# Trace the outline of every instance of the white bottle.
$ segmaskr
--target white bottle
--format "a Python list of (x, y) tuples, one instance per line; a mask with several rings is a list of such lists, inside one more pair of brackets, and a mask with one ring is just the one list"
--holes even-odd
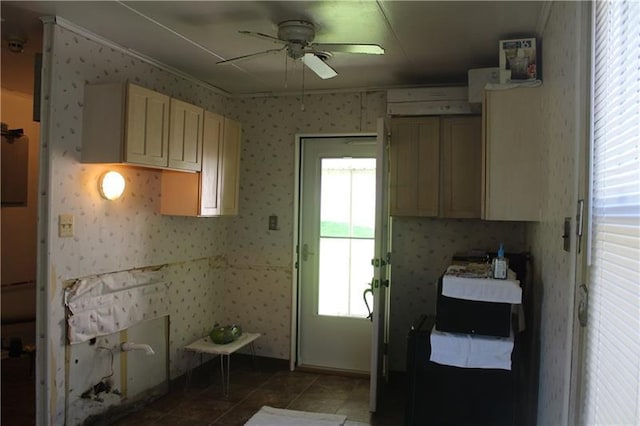
[(493, 279), (506, 279), (507, 277), (508, 264), (507, 260), (504, 256), (504, 251), (503, 246), (504, 245), (500, 244), (497, 257), (493, 259), (492, 264)]

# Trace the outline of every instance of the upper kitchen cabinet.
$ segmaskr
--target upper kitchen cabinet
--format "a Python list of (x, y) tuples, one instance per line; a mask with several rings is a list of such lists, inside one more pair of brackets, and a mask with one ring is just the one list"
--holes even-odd
[(239, 187), (240, 158), (241, 150), (241, 123), (225, 117), (224, 120), (223, 145), (221, 149), (221, 154), (220, 193), (221, 205), (220, 210), (222, 215), (238, 215)]
[(391, 118), (390, 161), (390, 214), (398, 216), (438, 216), (439, 194), (440, 130), (440, 117)]
[(83, 134), (82, 161), (89, 163), (128, 163), (142, 166), (157, 167), (168, 167), (169, 116), (170, 97), (133, 84), (101, 84), (86, 86), (83, 119)]
[(204, 111), (203, 109), (176, 99), (171, 99), (170, 106), (169, 147), (169, 157), (168, 164), (169, 168), (197, 171), (201, 171), (201, 149), (203, 134), (203, 121)]
[(161, 214), (189, 216), (211, 216), (238, 215), (241, 125), (237, 122), (205, 110), (203, 124), (202, 159), (201, 173), (187, 173), (164, 170), (162, 174), (161, 189)]
[(391, 123), (390, 176), (390, 215), (405, 216), (460, 218), (480, 218), (481, 172), (481, 118), (477, 116), (431, 116), (429, 117), (392, 118)]
[(85, 86), (85, 98), (83, 118), (83, 136), (82, 161), (88, 163), (121, 163), (158, 168), (167, 168), (192, 171), (199, 171), (201, 166), (201, 152), (203, 109), (136, 85), (115, 83), (111, 84), (89, 85)]
[(482, 121), (480, 116), (450, 116), (441, 118), (442, 146), (442, 216), (449, 218), (480, 218), (481, 212), (481, 174)]
[(544, 178), (542, 156), (542, 147), (540, 143), (541, 103), (541, 91), (535, 88), (517, 88), (508, 90), (486, 91), (483, 107), (483, 193), (482, 218), (489, 220), (503, 220), (536, 221), (540, 220)]

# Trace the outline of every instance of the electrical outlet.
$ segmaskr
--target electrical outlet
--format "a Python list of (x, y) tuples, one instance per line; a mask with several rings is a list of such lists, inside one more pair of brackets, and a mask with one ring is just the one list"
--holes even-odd
[(60, 214), (59, 217), (59, 237), (63, 238), (70, 237), (74, 237), (74, 216), (70, 214)]

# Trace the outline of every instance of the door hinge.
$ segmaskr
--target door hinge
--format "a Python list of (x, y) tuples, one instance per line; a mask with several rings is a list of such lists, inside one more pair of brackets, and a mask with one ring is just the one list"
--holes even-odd
[(387, 253), (384, 259), (379, 258), (375, 258), (371, 260), (371, 264), (375, 267), (379, 267), (391, 264), (391, 253)]

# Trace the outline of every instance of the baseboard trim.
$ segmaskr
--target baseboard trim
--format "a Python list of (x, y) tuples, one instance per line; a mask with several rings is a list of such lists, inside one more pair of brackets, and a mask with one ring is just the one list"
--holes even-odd
[(369, 373), (366, 373), (352, 370), (336, 369), (325, 367), (314, 366), (304, 365), (298, 365), (295, 367), (295, 371), (313, 373), (317, 374), (336, 375), (358, 378), (369, 379), (370, 375)]

